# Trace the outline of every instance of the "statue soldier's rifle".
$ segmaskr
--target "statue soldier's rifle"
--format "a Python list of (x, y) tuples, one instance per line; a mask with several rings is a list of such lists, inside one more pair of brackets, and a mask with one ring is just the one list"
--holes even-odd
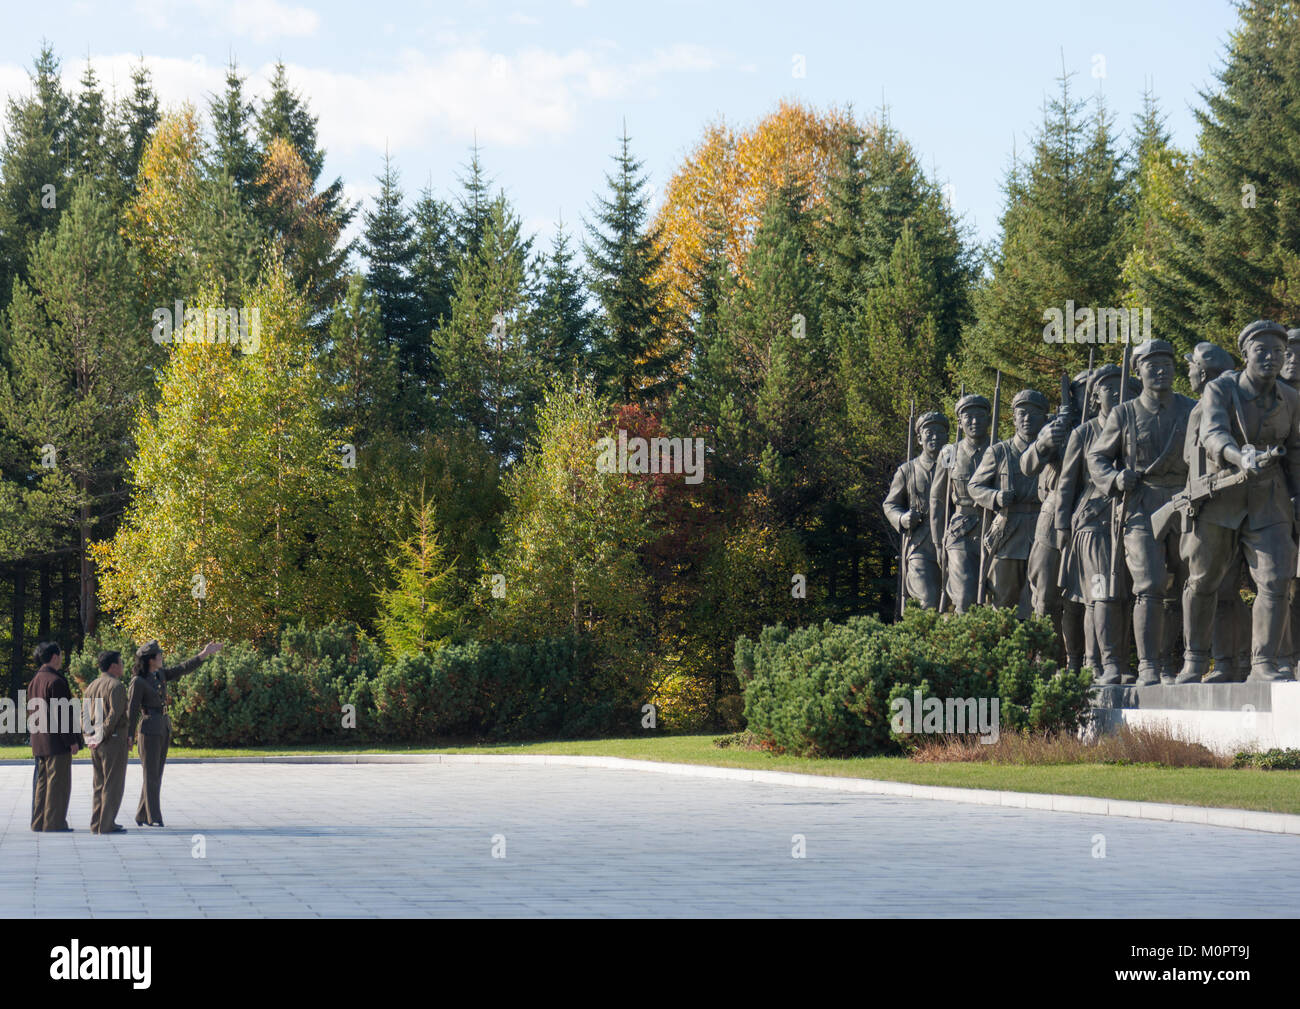
[[(1111, 599), (1117, 598), (1120, 575), (1123, 540), (1123, 526), (1127, 518), (1129, 492), (1123, 492), (1119, 499), (1112, 502), (1112, 529), (1111, 533), (1112, 550), (1109, 586), (1109, 595)], [(1120, 385), (1117, 410), (1123, 407), (1127, 395), (1131, 364), (1131, 343), (1126, 343), (1123, 350)], [(1133, 468), (1128, 464), (1132, 461), (1129, 457), (1123, 427), (1121, 424), (1121, 468)]]
[[(1091, 402), (1091, 391), (1094, 386), (1093, 374), (1094, 368), (1094, 347), (1090, 347), (1087, 372), (1088, 377), (1085, 381), (1080, 421), (1079, 425), (1080, 429), (1089, 422), (1089, 414)], [(1067, 589), (1067, 581), (1066, 574), (1068, 567), (1068, 560), (1071, 541), (1068, 531), (1065, 540), (1060, 549), (1060, 562), (1057, 581), (1058, 587)], [(1062, 477), (1064, 459), (1062, 457)], [(1058, 495), (1060, 483), (1058, 478)]]
[[(980, 538), (979, 579), (977, 585), (977, 605), (984, 605), (986, 594), (985, 588), (988, 556), (986, 541), (990, 519), (990, 510), (985, 510), (981, 520)], [(999, 422), (1001, 373), (999, 368), (996, 374), (990, 433), (990, 442), (987, 451), (992, 451), (997, 435)]]
[[(899, 560), (899, 581), (897, 594), (896, 619), (901, 620), (904, 612), (906, 589), (906, 569), (907, 553), (910, 540), (910, 526), (901, 530)], [(911, 513), (911, 483), (906, 466), (912, 460), (914, 448), (914, 430), (916, 410), (915, 398), (912, 398), (910, 405), (906, 453), (904, 468), (904, 487), (908, 494), (908, 512)]]

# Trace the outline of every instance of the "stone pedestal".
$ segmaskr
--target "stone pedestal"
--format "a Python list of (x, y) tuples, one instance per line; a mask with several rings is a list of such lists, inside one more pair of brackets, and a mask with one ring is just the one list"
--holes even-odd
[(1122, 725), (1152, 727), (1162, 724), (1175, 737), (1202, 744), (1218, 753), (1234, 753), (1242, 749), (1300, 748), (1300, 682), (1238, 683), (1141, 686), (1098, 686), (1093, 689), (1094, 724), (1101, 731), (1115, 731)]

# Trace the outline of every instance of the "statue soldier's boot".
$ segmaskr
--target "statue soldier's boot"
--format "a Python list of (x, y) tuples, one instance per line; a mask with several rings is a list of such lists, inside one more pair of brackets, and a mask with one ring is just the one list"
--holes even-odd
[(1101, 685), (1118, 685), (1122, 682), (1121, 673), (1120, 639), (1124, 623), (1119, 603), (1099, 601), (1093, 605), (1094, 622), (1101, 668), (1097, 683)]
[(1213, 671), (1204, 676), (1201, 682), (1209, 683), (1232, 682), (1235, 675), (1233, 660), (1231, 654), (1221, 654), (1216, 645), (1213, 657)]
[(1183, 656), (1183, 618), (1181, 601), (1178, 595), (1172, 595), (1164, 600), (1162, 620), (1162, 632), (1163, 642), (1161, 660), (1161, 681), (1165, 684), (1173, 684), (1181, 669)]
[(1060, 618), (1062, 636), (1068, 672), (1077, 672), (1083, 668), (1085, 646), (1084, 605), (1070, 600), (1064, 600)]
[(1099, 675), (1102, 668), (1096, 630), (1096, 603), (1090, 603), (1085, 606), (1083, 623), (1085, 647), (1084, 663), (1086, 667), (1094, 671), (1095, 676)]
[(1261, 591), (1257, 596), (1253, 609), (1251, 670), (1248, 680), (1255, 682), (1274, 682), (1291, 680), (1291, 675), (1280, 670), (1276, 659), (1287, 621), (1289, 602), (1285, 593), (1271, 596)]
[(1162, 601), (1157, 597), (1143, 595), (1138, 597), (1134, 610), (1134, 632), (1139, 660), (1137, 684), (1143, 686), (1160, 685), (1161, 652), (1163, 643), (1162, 630)]
[(1175, 684), (1199, 683), (1209, 670), (1210, 650), (1215, 639), (1214, 618), (1217, 601), (1216, 596), (1193, 593), (1189, 585), (1184, 590), (1182, 599), (1186, 642), (1183, 667), (1175, 680)]

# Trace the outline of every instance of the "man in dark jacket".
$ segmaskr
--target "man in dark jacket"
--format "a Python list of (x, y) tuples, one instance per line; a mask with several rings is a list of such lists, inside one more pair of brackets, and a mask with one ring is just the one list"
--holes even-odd
[(82, 743), (76, 711), (69, 686), (61, 670), (63, 654), (55, 642), (44, 642), (37, 646), (34, 657), (39, 669), (27, 687), (28, 724), (35, 765), (33, 778), (32, 831), (65, 832), (72, 830), (66, 822), (71, 790), (71, 759)]

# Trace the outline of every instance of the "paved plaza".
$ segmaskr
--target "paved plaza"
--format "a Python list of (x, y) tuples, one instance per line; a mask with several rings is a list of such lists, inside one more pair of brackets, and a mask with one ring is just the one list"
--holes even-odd
[[(142, 772), (132, 763), (119, 822), (131, 829), (121, 836), (89, 834), (91, 768), (75, 764), (70, 835), (30, 832), (31, 767), (0, 766), (0, 915), (8, 917), (735, 916), (1294, 916), (1300, 908), (1300, 837), (1207, 826), (844, 793), (768, 784), (680, 777), (636, 771), (529, 765), (455, 764), (169, 764), (163, 786), (164, 829), (135, 828), (133, 818)], [(807, 857), (791, 857), (801, 834)]]

